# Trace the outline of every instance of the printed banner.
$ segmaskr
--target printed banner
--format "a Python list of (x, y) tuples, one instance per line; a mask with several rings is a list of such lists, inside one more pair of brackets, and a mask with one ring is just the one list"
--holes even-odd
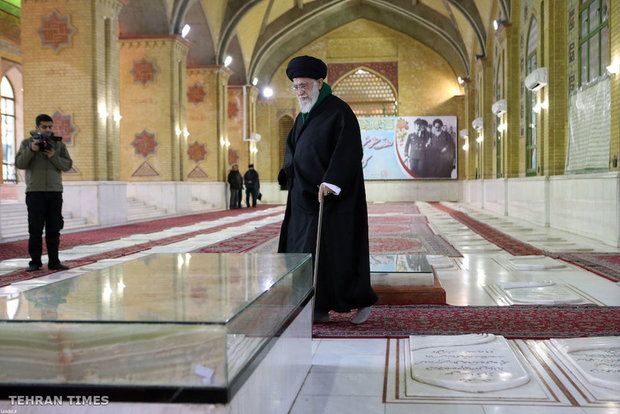
[(369, 180), (414, 179), (457, 179), (457, 116), (412, 116), (408, 117), (360, 118), (361, 137), (364, 152), (363, 161), (364, 179)]

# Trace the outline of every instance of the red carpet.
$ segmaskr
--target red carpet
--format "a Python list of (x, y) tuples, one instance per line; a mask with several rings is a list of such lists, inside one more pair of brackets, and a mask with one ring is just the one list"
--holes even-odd
[[(165, 245), (188, 239), (200, 234), (207, 234), (219, 231), (224, 229), (232, 224), (230, 223), (208, 229), (192, 232), (157, 240), (103, 253), (92, 255), (80, 260), (73, 260), (62, 262), (70, 268), (78, 267), (104, 259), (116, 258), (133, 254), (142, 251), (147, 250), (155, 246)], [(44, 267), (42, 270), (35, 272), (28, 272), (21, 270), (0, 276), (0, 287), (20, 281), (28, 280), (44, 276), (53, 272)], [(260, 216), (237, 221), (233, 223), (235, 225), (243, 224), (257, 219), (281, 214), (281, 212), (277, 212)], [(178, 223), (168, 227), (178, 226)], [(91, 231), (88, 233), (97, 233), (97, 231)], [(189, 217), (203, 216), (201, 215), (195, 215)], [(172, 219), (166, 219), (161, 221), (174, 220)], [(195, 221), (185, 223), (189, 224), (197, 221)], [(133, 226), (121, 226), (124, 228)], [(108, 230), (107, 228), (100, 231)], [(118, 230), (120, 228), (113, 228)]]
[(342, 314), (330, 312), (330, 322), (313, 326), (313, 337), (319, 338), (338, 337), (405, 337), (409, 335), (452, 335), (472, 333), (491, 333), (515, 339), (519, 338), (538, 339), (554, 337), (608, 336), (620, 335), (620, 307), (576, 306), (511, 306), (507, 307), (421, 305), (417, 306), (375, 306), (367, 322), (361, 325), (355, 325), (350, 322), (354, 313)]
[(601, 276), (614, 281), (620, 281), (620, 254), (616, 253), (586, 253), (576, 252), (574, 253), (560, 253), (554, 256), (570, 263), (574, 264)]
[(525, 243), (506, 234), (492, 227), (477, 220), (462, 212), (450, 208), (443, 205), (438, 202), (430, 202), (429, 204), (438, 209), (449, 213), (454, 219), (467, 226), (472, 230), (492, 243), (514, 255), (520, 256), (527, 255), (545, 255), (545, 252), (527, 243)]
[[(460, 253), (442, 237), (434, 233), (430, 228), (426, 217), (419, 215), (404, 215), (400, 216), (380, 215), (382, 216), (373, 215), (369, 217), (369, 241), (371, 254), (429, 254), (461, 257)], [(392, 205), (380, 205), (388, 211), (395, 210)]]
[(201, 253), (240, 253), (247, 252), (272, 239), (280, 235), (281, 221), (260, 227), (250, 233), (239, 235), (209, 246), (198, 251)]
[[(244, 208), (242, 209), (217, 211), (176, 217), (163, 219), (159, 219), (138, 223), (100, 229), (61, 234), (61, 241), (60, 250), (67, 249), (80, 245), (84, 245), (103, 242), (117, 239), (135, 234), (146, 234), (161, 231), (172, 227), (188, 225), (203, 221), (215, 220), (220, 218), (240, 215), (249, 211)], [(28, 255), (27, 240), (4, 243), (0, 244), (0, 261), (20, 257), (25, 257)], [(264, 210), (277, 206), (264, 204), (258, 206), (250, 211), (257, 211)]]

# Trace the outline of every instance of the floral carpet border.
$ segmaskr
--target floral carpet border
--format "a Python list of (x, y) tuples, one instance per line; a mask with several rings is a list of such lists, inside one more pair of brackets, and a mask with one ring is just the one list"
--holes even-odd
[(342, 337), (406, 337), (410, 335), (453, 335), (475, 333), (490, 333), (516, 339), (544, 339), (554, 337), (611, 336), (620, 335), (620, 307), (578, 306), (510, 306), (506, 307), (488, 306), (460, 306), (438, 305), (398, 306), (374, 306), (370, 316), (364, 324), (356, 325), (351, 323), (352, 313), (339, 314), (330, 311), (330, 322), (313, 325), (313, 338)]

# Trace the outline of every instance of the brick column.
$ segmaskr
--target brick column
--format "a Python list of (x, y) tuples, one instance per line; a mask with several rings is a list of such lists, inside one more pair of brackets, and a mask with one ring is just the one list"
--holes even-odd
[(66, 180), (119, 180), (119, 163), (118, 148), (119, 135), (117, 119), (118, 105), (118, 67), (116, 59), (118, 47), (117, 37), (118, 15), (123, 4), (116, 0), (73, 1), (60, 0), (23, 0), (22, 5), (21, 28), (24, 92), (24, 114), (26, 128), (31, 129), (34, 125), (34, 118), (40, 113), (47, 113), (54, 118), (56, 134), (62, 136), (74, 161), (74, 167), (66, 176)]
[(181, 181), (186, 179), (187, 157), (186, 92), (186, 58), (189, 48), (186, 42), (176, 35), (152, 37), (126, 38), (120, 40), (119, 74), (120, 82), (120, 103), (122, 116), (120, 144), (121, 178), (125, 181)]
[(222, 68), (219, 66), (202, 66), (188, 68), (186, 77), (187, 89), (187, 129), (189, 133), (188, 140), (188, 151), (187, 155), (189, 164), (186, 173), (189, 181), (216, 181), (218, 177), (218, 156), (219, 148), (218, 123), (212, 121), (218, 119), (218, 103), (217, 99), (218, 77), (217, 73)]
[(548, 109), (542, 109), (540, 113), (542, 117), (543, 135), (542, 174), (547, 176), (564, 174), (566, 158), (567, 116), (567, 65), (566, 2), (543, 2), (545, 21), (543, 39), (543, 61), (542, 65), (548, 69), (548, 83), (539, 94), (542, 102), (547, 102)]
[(495, 124), (494, 119), (495, 115), (492, 112), (491, 108), (494, 101), (493, 96), (493, 81), (494, 77), (493, 70), (493, 65), (491, 59), (484, 58), (479, 59), (482, 66), (483, 76), (483, 106), (483, 111), (482, 116), (484, 120), (483, 128), (484, 140), (481, 145), (482, 165), (481, 177), (484, 179), (490, 179), (495, 178), (494, 173), (494, 167), (495, 159), (493, 150), (495, 138)]
[(507, 129), (504, 135), (505, 136), (504, 149), (506, 155), (505, 159), (504, 174), (505, 178), (519, 177), (520, 160), (525, 158), (521, 150), (520, 142), (522, 138), (521, 134), (520, 109), (520, 92), (521, 88), (520, 83), (519, 52), (520, 2), (516, 1), (512, 2), (511, 15), (511, 20), (513, 24), (504, 26), (503, 32), (505, 37), (506, 51), (505, 69), (507, 110), (505, 117), (507, 124)]
[(225, 67), (220, 67), (216, 73), (217, 95), (216, 94), (217, 106), (217, 116), (216, 121), (217, 125), (218, 149), (218, 172), (217, 177), (218, 181), (222, 181), (226, 182), (228, 171), (228, 150), (229, 146), (228, 135), (228, 81), (232, 73), (231, 70)]

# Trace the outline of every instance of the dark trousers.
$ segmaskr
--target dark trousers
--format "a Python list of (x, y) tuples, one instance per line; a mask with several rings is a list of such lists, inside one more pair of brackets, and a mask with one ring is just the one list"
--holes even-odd
[(248, 188), (246, 185), (246, 206), (250, 208), (250, 195), (252, 199), (252, 207), (256, 207), (258, 194), (258, 189), (254, 188)]
[(40, 266), (42, 265), (41, 259), (42, 251), (42, 236), (43, 230), (45, 227), (47, 253), (49, 261), (47, 266), (53, 266), (60, 263), (58, 255), (60, 236), (60, 231), (64, 225), (64, 221), (62, 215), (62, 192), (28, 192), (26, 195), (26, 203), (28, 211), (29, 239), (28, 248), (31, 259), (30, 264)]
[(241, 189), (230, 188), (230, 203), (229, 205), (230, 209), (237, 209), (241, 207)]

